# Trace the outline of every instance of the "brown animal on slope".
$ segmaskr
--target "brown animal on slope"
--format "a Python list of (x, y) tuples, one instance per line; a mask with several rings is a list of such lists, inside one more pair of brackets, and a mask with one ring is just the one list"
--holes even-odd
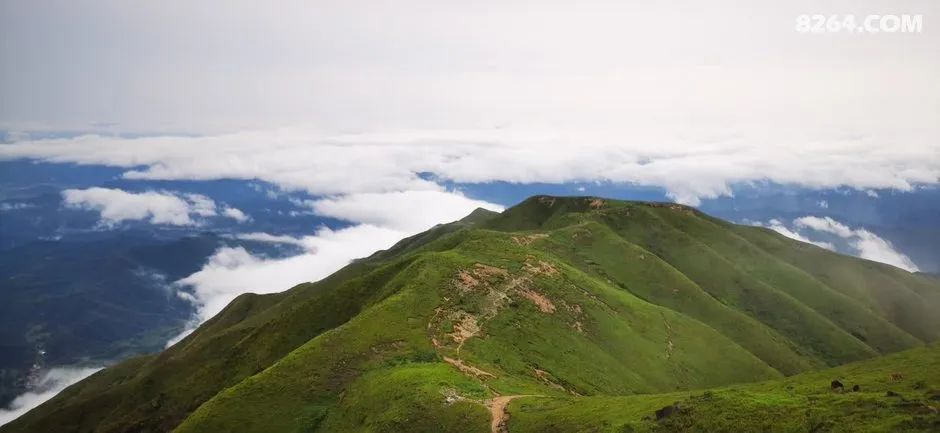
[(903, 380), (903, 376), (900, 372), (889, 373), (889, 380), (893, 382), (898, 382), (902, 380)]
[(844, 385), (838, 380), (833, 380), (830, 385), (832, 390), (835, 391), (840, 392), (844, 391)]

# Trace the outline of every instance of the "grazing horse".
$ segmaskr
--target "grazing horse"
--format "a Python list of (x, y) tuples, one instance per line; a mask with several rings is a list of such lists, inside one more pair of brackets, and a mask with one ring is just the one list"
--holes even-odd
[(900, 372), (889, 373), (889, 380), (892, 382), (898, 382), (902, 380), (903, 380), (903, 376)]

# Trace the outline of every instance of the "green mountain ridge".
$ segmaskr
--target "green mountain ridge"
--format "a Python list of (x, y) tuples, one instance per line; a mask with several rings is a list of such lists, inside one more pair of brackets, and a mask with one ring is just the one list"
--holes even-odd
[[(4, 432), (136, 432), (553, 431), (723, 431), (744, 424), (762, 431), (873, 431), (888, 425), (924, 432), (939, 425), (933, 391), (940, 388), (940, 347), (928, 344), (940, 338), (940, 281), (792, 240), (767, 229), (729, 224), (682, 205), (617, 201), (598, 198), (536, 196), (499, 214), (480, 210), (463, 219), (402, 240), (391, 248), (355, 262), (327, 278), (272, 295), (243, 295), (184, 340), (160, 354), (131, 359), (93, 375), (0, 430)], [(863, 385), (860, 393), (833, 393), (828, 380), (848, 373)], [(674, 414), (657, 421), (652, 411), (681, 400)], [(879, 409), (851, 413), (840, 409), (853, 403), (873, 405)], [(904, 386), (905, 406), (883, 392)], [(768, 423), (761, 410), (788, 417), (792, 422)], [(833, 418), (851, 420), (848, 430)], [(886, 381), (896, 371), (902, 379)]]

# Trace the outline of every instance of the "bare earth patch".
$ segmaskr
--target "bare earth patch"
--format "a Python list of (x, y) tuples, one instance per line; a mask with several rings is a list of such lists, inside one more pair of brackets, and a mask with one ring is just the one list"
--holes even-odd
[[(534, 276), (552, 277), (561, 273), (552, 263), (530, 257), (523, 263), (521, 275), (511, 275), (507, 269), (479, 263), (468, 269), (462, 269), (457, 272), (451, 284), (456, 288), (455, 299), (443, 297), (444, 304), (436, 308), (428, 324), (429, 338), (434, 348), (440, 352), (444, 360), (466, 375), (480, 379), (496, 377), (492, 373), (471, 365), (460, 359), (460, 352), (463, 346), (469, 339), (480, 336), (486, 322), (496, 316), (501, 308), (506, 305), (511, 296), (517, 294), (533, 303), (542, 313), (554, 314), (558, 307), (547, 297), (533, 288)], [(469, 297), (477, 297), (482, 296), (481, 314), (472, 314), (456, 308), (462, 298)], [(559, 300), (565, 308), (575, 316), (574, 328), (583, 333), (582, 323), (578, 319), (582, 312), (580, 305), (569, 305), (563, 300)], [(565, 389), (551, 380), (547, 372), (535, 373), (552, 387)], [(443, 356), (447, 351), (452, 356)]]
[(556, 308), (554, 304), (545, 296), (529, 288), (524, 288), (519, 290), (519, 293), (537, 305), (541, 312), (550, 314), (555, 312)]
[(489, 278), (497, 276), (504, 276), (508, 275), (508, 271), (502, 268), (497, 267), (484, 264), (480, 263), (476, 263), (474, 266), (475, 273), (484, 278)]
[(551, 374), (546, 371), (536, 368), (534, 368), (534, 373), (537, 378), (543, 382), (547, 384), (553, 388), (567, 392), (567, 390), (561, 385), (555, 382), (552, 378)]
[(491, 414), (491, 433), (508, 433), (508, 426), (509, 414), (507, 410), (508, 403), (517, 398), (534, 397), (540, 397), (540, 395), (512, 395), (510, 396), (498, 396), (486, 401), (485, 404), (489, 409)]
[(477, 287), (481, 284), (479, 280), (472, 275), (468, 271), (462, 270), (458, 272), (456, 286), (462, 291), (466, 291), (471, 290)]
[(579, 304), (570, 304), (562, 300), (561, 302), (564, 308), (571, 313), (576, 316), (580, 316), (583, 314), (583, 310)]
[[(509, 273), (506, 269), (476, 262), (471, 268), (458, 270), (450, 284), (456, 289), (453, 294), (454, 299), (448, 296), (442, 298), (443, 304), (436, 308), (427, 325), (429, 336), (435, 348), (442, 349), (454, 348), (457, 355), (465, 341), (479, 335), (485, 322), (495, 316), (503, 305), (507, 303), (509, 299), (503, 286)], [(484, 301), (481, 307), (481, 314), (471, 314), (456, 308), (462, 298), (482, 296)], [(454, 324), (444, 329), (444, 324), (449, 321)], [(457, 347), (449, 346), (451, 342), (455, 343)]]
[(479, 401), (473, 400), (460, 395), (455, 388), (447, 388), (442, 390), (441, 392), (444, 396), (445, 405), (450, 405), (456, 402), (461, 401), (469, 401), (479, 403)]
[(559, 271), (551, 264), (547, 262), (540, 260), (535, 264), (527, 262), (523, 265), (523, 269), (528, 272), (534, 274), (538, 274), (552, 276), (557, 275)]
[(453, 333), (448, 334), (458, 345), (456, 349), (458, 354), (465, 341), (479, 333), (480, 329), (476, 317), (466, 312), (461, 311), (457, 313), (456, 322), (453, 327)]
[(513, 236), (511, 237), (514, 242), (521, 246), (529, 246), (533, 242), (540, 239), (544, 239), (548, 237), (548, 235), (543, 233), (536, 233), (536, 234)]
[(667, 320), (663, 316), (663, 322), (666, 332), (666, 340), (665, 355), (666, 359), (670, 359), (674, 348), (674, 344), (671, 338), (672, 334), (672, 329), (670, 325)]
[(495, 377), (495, 375), (478, 368), (470, 365), (459, 359), (452, 358), (444, 356), (446, 357), (443, 357), (444, 361), (454, 366), (459, 370), (464, 373), (477, 378), (491, 377)]

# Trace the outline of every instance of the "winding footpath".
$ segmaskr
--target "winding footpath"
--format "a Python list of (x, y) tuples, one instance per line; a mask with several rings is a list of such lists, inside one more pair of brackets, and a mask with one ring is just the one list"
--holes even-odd
[(508, 405), (513, 399), (527, 397), (539, 397), (539, 395), (512, 395), (510, 396), (503, 396), (495, 397), (485, 402), (491, 413), (491, 433), (508, 433), (508, 425), (509, 415), (506, 409)]

